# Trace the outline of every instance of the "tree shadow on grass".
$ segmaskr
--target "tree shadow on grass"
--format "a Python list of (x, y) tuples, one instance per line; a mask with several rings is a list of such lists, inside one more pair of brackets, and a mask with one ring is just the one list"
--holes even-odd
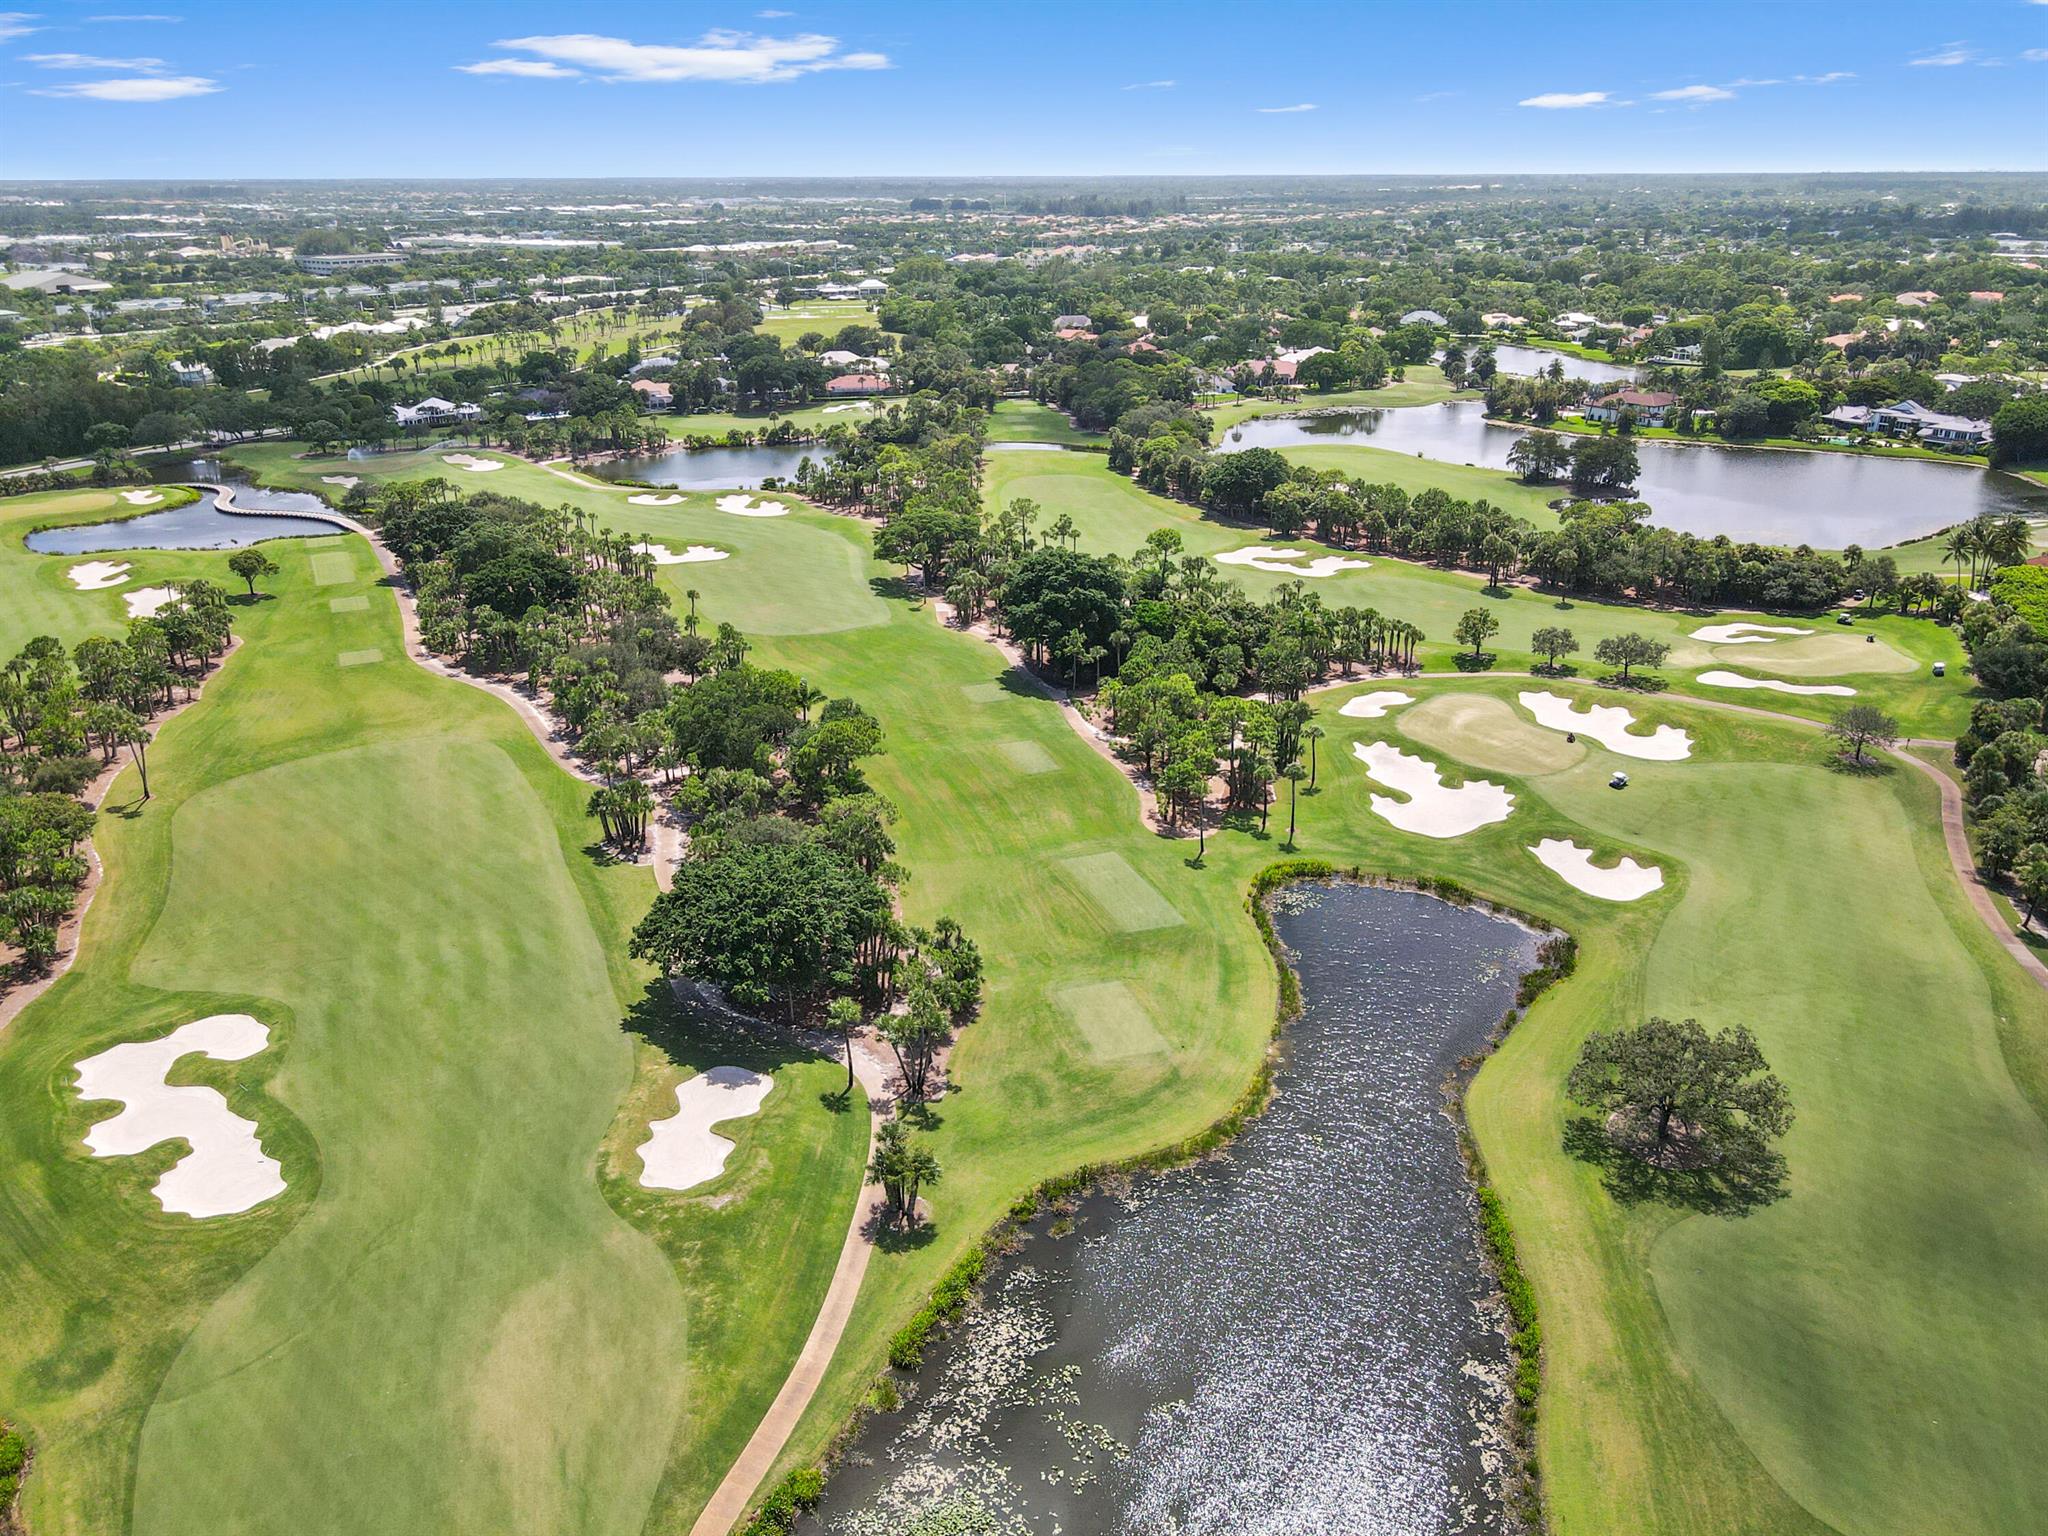
[(1602, 686), (1638, 693), (1655, 693), (1665, 691), (1669, 686), (1668, 680), (1660, 676), (1649, 674), (1634, 674), (1625, 678), (1619, 673), (1609, 673), (1599, 680)]
[(1896, 764), (1874, 757), (1869, 757), (1859, 760), (1852, 756), (1837, 753), (1829, 755), (1825, 765), (1829, 771), (1851, 777), (1872, 778), (1888, 777), (1896, 771)]
[(864, 1233), (872, 1244), (885, 1253), (901, 1253), (912, 1252), (929, 1246), (937, 1237), (937, 1229), (931, 1222), (922, 1220), (907, 1228), (901, 1227), (888, 1219), (885, 1210), (878, 1208), (870, 1217), (864, 1227)]
[(1617, 1144), (1597, 1120), (1583, 1116), (1568, 1123), (1562, 1140), (1566, 1154), (1600, 1169), (1604, 1189), (1621, 1205), (1657, 1203), (1707, 1214), (1739, 1218), (1783, 1198), (1788, 1193), (1786, 1160), (1775, 1151), (1764, 1151), (1708, 1167), (1670, 1168), (1656, 1166)]
[(905, 577), (876, 575), (869, 579), (870, 590), (876, 596), (886, 600), (921, 601), (925, 595), (922, 588), (913, 586)]
[(821, 1060), (820, 1055), (786, 1025), (760, 1019), (704, 1001), (686, 1001), (678, 996), (668, 977), (652, 979), (621, 1020), (623, 1030), (640, 1038), (679, 1067), (700, 1071), (714, 1065), (734, 1065), (769, 1074), (784, 1066)]
[(1498, 658), (1494, 653), (1484, 652), (1476, 656), (1470, 653), (1460, 652), (1454, 658), (1454, 665), (1459, 672), (1473, 673), (1491, 670), (1495, 665)]
[(259, 592), (253, 595), (244, 592), (228, 595), (225, 599), (227, 604), (234, 607), (249, 607), (278, 600), (276, 594), (265, 592)]

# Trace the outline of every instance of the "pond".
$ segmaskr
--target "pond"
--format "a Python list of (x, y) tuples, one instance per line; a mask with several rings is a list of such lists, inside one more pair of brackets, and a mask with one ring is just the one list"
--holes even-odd
[[(1493, 348), (1499, 372), (1528, 377), (1547, 372), (1553, 362), (1562, 363), (1565, 378), (1578, 378), (1593, 383), (1631, 383), (1639, 377), (1638, 370), (1632, 366), (1581, 359), (1564, 353), (1514, 344), (1500, 343)], [(1468, 362), (1474, 349), (1469, 343), (1466, 348)]]
[[(1975, 467), (1860, 455), (1752, 449), (1641, 441), (1638, 495), (1653, 508), (1652, 522), (1707, 537), (1723, 533), (1732, 539), (1836, 549), (1852, 543), (1878, 548), (1926, 536), (1984, 513), (2048, 516), (2048, 490), (2016, 477)], [(1306, 416), (1255, 418), (1227, 432), (1218, 452), (1257, 447), (1368, 445), (1449, 463), (1506, 469), (1508, 448), (1523, 432), (1486, 422), (1484, 402), (1470, 401), (1420, 407), (1332, 411)]]
[(787, 446), (761, 446), (707, 449), (694, 451), (679, 449), (653, 456), (610, 461), (590, 471), (599, 478), (645, 482), (690, 491), (758, 488), (769, 478), (792, 482), (806, 457), (821, 467), (835, 456), (832, 450), (818, 443)]
[[(132, 549), (232, 549), (276, 538), (332, 536), (340, 531), (333, 523), (302, 517), (245, 517), (218, 510), (211, 491), (202, 493), (198, 501), (179, 507), (105, 522), (41, 530), (26, 536), (25, 546), (36, 553), (70, 555)], [(257, 510), (293, 512), (324, 508), (319, 498), (302, 493), (259, 490), (244, 483), (231, 481), (236, 505)], [(184, 464), (177, 476), (155, 475), (156, 481), (219, 479), (218, 475), (198, 475), (191, 464)]]
[(1507, 920), (1415, 893), (1348, 884), (1294, 888), (1276, 902), (1276, 922), (1302, 977), (1305, 1011), (1289, 1028), (1274, 1101), (1223, 1157), (1083, 1201), (1072, 1236), (1050, 1236), (1046, 1223), (992, 1276), (985, 1305), (929, 1353), (917, 1394), (900, 1411), (871, 1417), (806, 1530), (912, 1536), (942, 1532), (1214, 1536), (1449, 1536), (1503, 1525), (1499, 1432), (1509, 1354), (1442, 1085), (1462, 1057), (1483, 1047), (1535, 959), (1537, 936)]

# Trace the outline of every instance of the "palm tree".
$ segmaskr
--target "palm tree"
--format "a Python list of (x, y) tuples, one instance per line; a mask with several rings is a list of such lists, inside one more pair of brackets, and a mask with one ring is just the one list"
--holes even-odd
[(1290, 814), (1288, 835), (1284, 846), (1289, 852), (1295, 849), (1296, 820), (1296, 806), (1300, 781), (1309, 775), (1297, 759), (1281, 770), (1281, 776), (1290, 783)]
[(1976, 536), (1968, 524), (1952, 529), (1943, 541), (1944, 560), (1957, 566), (1957, 582), (1961, 585), (1963, 565), (1971, 561), (1976, 551)]
[(1304, 727), (1302, 735), (1310, 744), (1309, 788), (1312, 793), (1316, 786), (1317, 760), (1317, 744), (1326, 734), (1325, 730), (1317, 724), (1311, 723)]

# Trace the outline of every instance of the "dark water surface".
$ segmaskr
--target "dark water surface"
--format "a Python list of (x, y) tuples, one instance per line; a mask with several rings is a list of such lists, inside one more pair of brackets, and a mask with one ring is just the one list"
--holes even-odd
[[(2016, 477), (1969, 466), (1859, 455), (1748, 449), (1641, 441), (1638, 495), (1653, 508), (1652, 522), (1700, 535), (1832, 549), (1855, 543), (1874, 549), (1926, 536), (1984, 513), (2048, 516), (2048, 490)], [(1226, 432), (1218, 451), (1231, 452), (1257, 446), (1369, 446), (1452, 463), (1506, 470), (1508, 449), (1523, 432), (1487, 423), (1483, 401), (1416, 407), (1332, 411), (1306, 416), (1253, 418)]]
[[(305, 517), (240, 517), (218, 510), (212, 492), (202, 492), (198, 502), (100, 523), (41, 530), (26, 537), (24, 546), (37, 553), (72, 555), (130, 549), (232, 549), (276, 538), (329, 536), (341, 531), (333, 523)], [(325, 509), (325, 503), (309, 493), (262, 490), (236, 480), (224, 480), (215, 462), (201, 460), (160, 466), (151, 473), (155, 483), (211, 482), (232, 485), (237, 506), (266, 511), (295, 512)]]
[[(1635, 381), (1639, 372), (1632, 366), (1587, 360), (1551, 350), (1498, 342), (1493, 349), (1498, 372), (1514, 375), (1533, 376), (1547, 372), (1554, 361), (1563, 365), (1565, 377), (1582, 379), (1590, 383), (1625, 383)], [(1465, 340), (1460, 343), (1469, 362), (1478, 349), (1476, 341)]]
[(1085, 1201), (1073, 1236), (1034, 1235), (990, 1282), (987, 1304), (929, 1354), (917, 1397), (897, 1413), (875, 1416), (830, 1484), (824, 1509), (805, 1529), (911, 1536), (958, 1532), (1082, 1536), (1442, 1536), (1500, 1528), (1497, 1425), (1508, 1356), (1442, 1085), (1460, 1058), (1484, 1044), (1535, 959), (1537, 937), (1509, 921), (1410, 892), (1346, 885), (1296, 888), (1276, 904), (1278, 930), (1296, 956), (1306, 1008), (1289, 1030), (1275, 1101), (1222, 1158)]
[(690, 491), (759, 488), (766, 479), (793, 480), (802, 461), (807, 458), (820, 468), (834, 457), (833, 451), (819, 443), (788, 446), (758, 446), (691, 451), (679, 449), (658, 455), (607, 462), (590, 471), (596, 477), (613, 480), (641, 481)]

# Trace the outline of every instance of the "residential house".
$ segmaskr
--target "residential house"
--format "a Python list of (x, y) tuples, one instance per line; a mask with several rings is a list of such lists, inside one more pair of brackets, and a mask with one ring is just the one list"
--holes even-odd
[(628, 376), (633, 377), (660, 368), (674, 368), (677, 364), (677, 358), (666, 356), (645, 357), (628, 369)]
[(1823, 414), (1820, 419), (1824, 424), (1842, 430), (1863, 432), (1871, 430), (1871, 420), (1872, 408), (1867, 406), (1842, 404)]
[(1402, 314), (1398, 322), (1402, 325), (1416, 325), (1443, 326), (1448, 323), (1446, 317), (1432, 309), (1415, 309)]
[(848, 396), (869, 395), (885, 393), (889, 387), (888, 379), (878, 374), (868, 373), (854, 373), (837, 376), (824, 385), (826, 394), (834, 396)]
[(211, 385), (215, 378), (214, 370), (204, 362), (180, 360), (170, 364), (170, 372), (174, 383), (181, 386), (192, 387)]
[(1871, 423), (1878, 429), (1942, 446), (1981, 448), (1989, 444), (1991, 433), (1989, 422), (1929, 410), (1914, 401), (1910, 400), (1872, 410)]
[(1969, 301), (1973, 304), (1993, 304), (2002, 302), (2006, 296), (2003, 291), (1995, 290), (1972, 290), (1968, 295)]
[(1071, 327), (1061, 327), (1055, 331), (1056, 339), (1064, 342), (1081, 341), (1093, 341), (1100, 339), (1092, 329)]
[(665, 382), (643, 379), (634, 380), (630, 387), (638, 395), (643, 406), (651, 410), (669, 410), (673, 404), (673, 393), (670, 385)]
[(469, 403), (457, 403), (438, 397), (429, 397), (413, 405), (398, 404), (393, 407), (393, 417), (401, 428), (417, 428), (473, 422), (482, 419), (483, 411), (480, 406)]
[(1894, 302), (1901, 307), (1912, 308), (1925, 307), (1939, 301), (1939, 295), (1931, 290), (1914, 290), (1895, 295)]
[(1843, 292), (1830, 295), (1828, 299), (1829, 304), (1844, 303), (1860, 303), (1865, 302), (1866, 295), (1860, 293), (1852, 292)]
[(1481, 315), (1482, 323), (1490, 329), (1516, 329), (1526, 326), (1528, 322), (1525, 317), (1505, 312), (1488, 312)]
[(1067, 330), (1086, 330), (1092, 328), (1092, 318), (1084, 314), (1063, 314), (1056, 317), (1052, 327), (1057, 332)]
[(819, 362), (828, 366), (841, 369), (851, 369), (862, 362), (861, 356), (856, 352), (845, 349), (834, 349), (820, 353), (818, 357)]
[(1616, 422), (1625, 408), (1638, 424), (1651, 427), (1663, 427), (1679, 399), (1672, 393), (1656, 391), (1622, 390), (1599, 398), (1584, 409), (1586, 419), (1598, 422)]

